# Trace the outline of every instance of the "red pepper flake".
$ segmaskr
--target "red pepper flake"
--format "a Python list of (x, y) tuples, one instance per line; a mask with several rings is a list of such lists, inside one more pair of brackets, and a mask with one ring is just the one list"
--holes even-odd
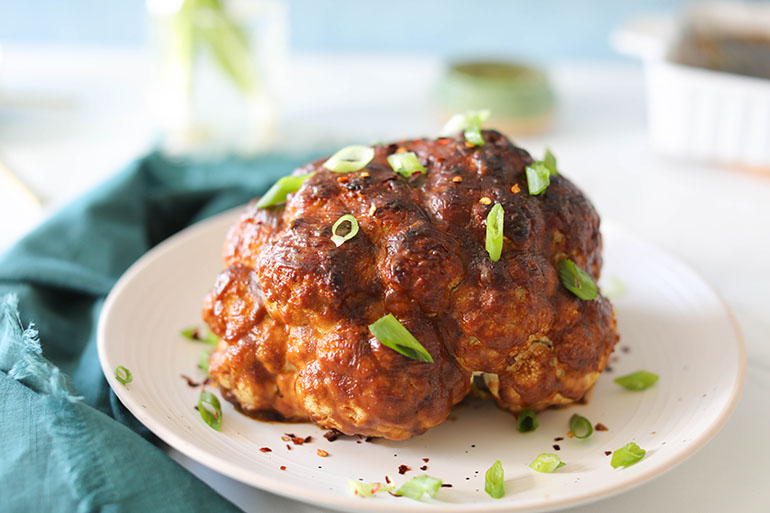
[(604, 451), (604, 453), (607, 457), (608, 456), (612, 454), (612, 451)]
[(268, 447), (263, 447), (259, 449), (259, 450), (264, 453), (271, 452), (273, 451)]
[(386, 483), (389, 484), (391, 483), (389, 476), (386, 475), (385, 478)]
[(205, 386), (209, 385), (212, 381), (212, 379), (209, 375), (203, 382), (202, 385)]
[(429, 462), (429, 458), (423, 458), (422, 461), (426, 463)]
[(308, 436), (304, 438), (304, 443), (311, 443), (312, 441), (312, 436)]
[(201, 385), (201, 383), (196, 382), (189, 377), (183, 374), (182, 373), (181, 378), (182, 378), (186, 381), (188, 386), (192, 388), (195, 388)]
[(360, 440), (356, 440), (357, 445), (358, 444), (360, 444), (363, 442)]
[(282, 466), (284, 465), (280, 466), (280, 470), (284, 471), (286, 470), (286, 466)]
[(332, 430), (327, 431), (323, 436), (330, 442), (336, 441), (343, 433), (341, 431), (334, 429), (330, 429)]
[(304, 444), (304, 440), (303, 438), (294, 436), (295, 437), (291, 437), (291, 441), (296, 445), (302, 445)]
[(558, 444), (554, 444), (553, 446), (554, 450), (558, 451), (560, 450), (560, 446)]
[(570, 431), (569, 430), (567, 434), (568, 438), (573, 438), (574, 436), (574, 434)]
[(562, 437), (556, 437), (555, 436), (554, 441), (561, 441), (565, 439)]
[(328, 457), (329, 455), (330, 454), (326, 451), (321, 449), (317, 449), (317, 455), (321, 457)]
[(514, 184), (511, 188), (511, 192), (515, 194), (521, 193), (520, 192), (521, 190), (519, 185), (518, 184)]
[(346, 175), (344, 175), (337, 178), (338, 183), (346, 183), (349, 181), (349, 177)]
[(607, 431), (609, 430), (605, 425), (601, 423), (597, 423), (594, 428), (598, 431)]
[(286, 444), (287, 451), (288, 450), (292, 450), (292, 447), (288, 444)]
[(281, 435), (281, 440), (285, 442), (288, 442), (292, 439), (284, 434), (282, 437)]
[(426, 466), (428, 465), (424, 465), (420, 467), (420, 470), (425, 471), (426, 471), (428, 467)]
[(411, 468), (406, 465), (403, 465), (403, 464), (399, 466), (399, 474), (405, 474), (406, 472), (411, 470)]

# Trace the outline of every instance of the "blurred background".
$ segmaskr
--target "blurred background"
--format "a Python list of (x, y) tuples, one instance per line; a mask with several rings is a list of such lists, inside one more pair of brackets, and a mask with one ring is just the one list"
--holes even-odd
[[(452, 113), (480, 107), (493, 110), (487, 126), (499, 128), (539, 159), (548, 146), (559, 158), (559, 168), (588, 194), (603, 218), (682, 257), (711, 281), (734, 309), (751, 343), (749, 377), (770, 387), (767, 371), (752, 376), (751, 360), (770, 362), (767, 315), (765, 305), (770, 286), (770, 244), (766, 235), (770, 217), (770, 3), (765, 1), (717, 3), (680, 0), (564, 0), (390, 1), (357, 0), (36, 0), (32, 2), (0, 0), (0, 250), (10, 244), (50, 213), (147, 152), (160, 151), (175, 159), (257, 158), (263, 153), (328, 154), (346, 144), (435, 135)], [(667, 478), (630, 493), (645, 510), (671, 511), (680, 494), (682, 510), (721, 511), (734, 509), (730, 497), (757, 496), (760, 459), (728, 465), (733, 454), (754, 453), (751, 440), (770, 429), (770, 418), (756, 419), (744, 407), (729, 422), (730, 438), (721, 437)], [(700, 487), (697, 475), (720, 475), (727, 465), (736, 476)], [(743, 403), (766, 401), (759, 388), (747, 388)], [(243, 493), (238, 486), (222, 480), (216, 486), (232, 494)]]
[[(608, 34), (622, 22), (641, 11), (656, 12), (664, 11), (677, 12), (683, 6), (694, 2), (685, 0), (595, 1), (546, 0), (538, 2), (519, 0), (481, 0), (473, 2), (438, 0), (376, 2), (372, 0), (286, 0), (282, 3), (287, 9), (290, 47), (293, 51), (370, 52), (413, 52), (451, 57), (482, 54), (554, 60), (572, 58), (583, 59), (618, 59), (607, 43)], [(38, 0), (34, 3), (3, 0), (0, 4), (3, 14), (0, 24), (0, 32), (6, 42), (67, 44), (133, 47), (145, 45), (149, 30), (145, 3), (140, 0), (112, 0), (108, 2), (96, 0)]]

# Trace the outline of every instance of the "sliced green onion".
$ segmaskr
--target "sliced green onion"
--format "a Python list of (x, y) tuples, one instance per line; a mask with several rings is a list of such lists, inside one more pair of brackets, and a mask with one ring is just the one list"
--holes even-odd
[(439, 479), (426, 475), (422, 475), (413, 478), (403, 484), (395, 493), (395, 495), (408, 497), (415, 500), (420, 500), (423, 494), (427, 493), (431, 498), (435, 498), (436, 495), (443, 482)]
[(657, 374), (643, 370), (641, 370), (615, 379), (614, 382), (629, 390), (638, 391), (644, 390), (655, 384), (659, 378)]
[(613, 452), (611, 462), (612, 468), (627, 467), (636, 463), (645, 457), (646, 451), (640, 448), (636, 443), (631, 442)]
[(467, 142), (474, 146), (483, 146), (485, 142), (482, 135), (480, 126), (475, 125), (465, 129), (464, 136)]
[(597, 298), (598, 294), (597, 286), (591, 276), (579, 267), (570, 259), (564, 259), (559, 262), (558, 267), (558, 272), (562, 285), (579, 298), (583, 300), (592, 300)]
[(542, 453), (534, 459), (528, 466), (533, 470), (543, 473), (551, 473), (566, 465), (561, 460), (561, 459), (558, 455), (551, 453)]
[(391, 483), (384, 483), (378, 482), (366, 483), (355, 480), (348, 480), (348, 485), (350, 490), (353, 494), (363, 498), (370, 498), (379, 492), (392, 492), (395, 488), (395, 484)]
[[(338, 247), (348, 240), (352, 239), (359, 231), (359, 226), (356, 219), (353, 215), (347, 214), (340, 217), (334, 224), (332, 228), (332, 235), (331, 239), (335, 244)], [(337, 232), (338, 228), (345, 222), (350, 223), (350, 228), (347, 234), (343, 235), (338, 235)]]
[(569, 430), (575, 438), (582, 439), (588, 438), (593, 432), (593, 427), (589, 420), (586, 418), (577, 414), (573, 414), (569, 421)]
[(293, 175), (280, 178), (262, 197), (256, 204), (257, 208), (263, 208), (283, 203), (286, 201), (288, 194), (293, 193), (299, 190), (304, 181), (311, 177), (313, 173), (301, 175)]
[(440, 137), (445, 137), (452, 136), (461, 131), (464, 131), (464, 136), (469, 143), (476, 146), (480, 146), (484, 144), (481, 132), (481, 125), (490, 117), (490, 110), (485, 110), (469, 111), (463, 114), (456, 114), (445, 124), (440, 133)]
[(364, 168), (374, 157), (374, 149), (370, 147), (358, 145), (351, 145), (343, 148), (329, 158), (322, 166), (333, 172), (344, 173), (354, 172)]
[(548, 170), (551, 175), (558, 176), (559, 174), (557, 170), (557, 161), (555, 157), (548, 147), (547, 149), (546, 147), (545, 156), (542, 162)]
[(516, 429), (521, 433), (528, 432), (536, 430), (539, 425), (534, 412), (531, 408), (526, 408), (522, 413), (518, 415), (517, 420)]
[(475, 125), (479, 126), (489, 119), (491, 112), (489, 109), (481, 109), (479, 110), (471, 110), (467, 111), (465, 115), (467, 122), (469, 126)]
[(182, 336), (190, 340), (204, 343), (215, 346), (219, 343), (219, 338), (209, 330), (205, 328), (191, 327), (181, 331)]
[(487, 471), (485, 477), (485, 492), (493, 498), (499, 499), (503, 497), (505, 493), (504, 488), (504, 471), (501, 463), (498, 459)]
[(409, 358), (420, 361), (432, 363), (434, 361), (429, 353), (420, 343), (396, 318), (393, 314), (388, 314), (369, 326), (370, 332), (384, 345)]
[(550, 183), (550, 173), (544, 162), (537, 161), (526, 167), (526, 174), (528, 185), (529, 195), (537, 195), (541, 194), (546, 190)]
[(212, 428), (217, 431), (221, 431), (222, 419), (222, 414), (220, 402), (216, 396), (206, 390), (202, 390), (199, 397), (198, 406), (198, 410), (203, 420)]
[(423, 166), (414, 152), (405, 152), (403, 153), (395, 153), (388, 156), (387, 161), (395, 172), (407, 178), (416, 172), (426, 173), (426, 168)]
[(198, 367), (205, 372), (208, 373), (208, 369), (209, 361), (211, 354), (211, 349), (204, 349), (199, 353), (198, 362)]
[(492, 261), (496, 262), (500, 259), (503, 244), (504, 224), (504, 210), (502, 205), (496, 203), (492, 208), (489, 213), (486, 220), (486, 238), (485, 247)]
[(126, 367), (122, 366), (118, 366), (115, 371), (115, 379), (125, 386), (126, 385), (132, 382), (133, 378), (132, 379), (132, 374)]

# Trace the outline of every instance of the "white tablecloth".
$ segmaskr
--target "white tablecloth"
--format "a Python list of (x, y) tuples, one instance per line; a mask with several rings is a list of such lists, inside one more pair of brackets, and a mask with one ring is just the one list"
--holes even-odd
[[(568, 63), (550, 68), (558, 93), (558, 112), (553, 129), (542, 137), (519, 138), (517, 142), (538, 156), (547, 144), (558, 155), (560, 168), (588, 194), (601, 214), (636, 235), (662, 247), (689, 263), (714, 285), (732, 308), (743, 330), (748, 352), (748, 374), (743, 396), (728, 423), (704, 449), (662, 477), (623, 494), (569, 510), (573, 512), (755, 512), (770, 510), (770, 450), (764, 437), (770, 430), (770, 233), (770, 176), (750, 175), (706, 165), (669, 159), (651, 153), (646, 137), (642, 72), (632, 64)], [(48, 202), (42, 210), (27, 200), (0, 174), (0, 248), (7, 245), (52, 210), (99, 181), (153, 143), (152, 124), (144, 94), (146, 62), (140, 53), (130, 51), (7, 47), (0, 63), (0, 161), (19, 175)], [(432, 88), (442, 69), (436, 58), (362, 55), (299, 55), (291, 61), (282, 129), (286, 146), (332, 147), (351, 142), (433, 134), (440, 126), (431, 99)], [(216, 473), (169, 449), (173, 457), (246, 511), (306, 512), (318, 509), (245, 486)]]

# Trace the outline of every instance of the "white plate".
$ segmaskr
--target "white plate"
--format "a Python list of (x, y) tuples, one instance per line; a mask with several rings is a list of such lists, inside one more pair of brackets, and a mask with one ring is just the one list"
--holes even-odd
[[(540, 426), (534, 433), (518, 434), (512, 416), (490, 405), (472, 404), (457, 408), (450, 420), (422, 435), (401, 443), (383, 440), (368, 443), (342, 438), (332, 443), (322, 437), (323, 431), (310, 424), (282, 424), (259, 422), (239, 414), (223, 400), (223, 430), (217, 433), (205, 424), (194, 409), (200, 389), (190, 388), (179, 375), (203, 378), (195, 363), (202, 345), (180, 338), (179, 329), (200, 322), (201, 301), (221, 267), (220, 250), (227, 230), (237, 217), (237, 212), (228, 212), (193, 226), (162, 243), (136, 262), (114, 287), (103, 308), (98, 331), (99, 356), (106, 377), (122, 403), (157, 436), (191, 458), (231, 478), (287, 497), (319, 505), (352, 511), (531, 511), (568, 506), (621, 492), (661, 474), (698, 450), (723, 424), (737, 401), (745, 374), (745, 350), (737, 328), (725, 305), (708, 285), (683, 263), (610, 227), (605, 227), (604, 277), (618, 277), (626, 290), (614, 300), (621, 338), (610, 364), (612, 371), (600, 378), (589, 404), (539, 413)], [(454, 485), (440, 490), (436, 500), (417, 501), (380, 494), (375, 499), (360, 499), (347, 492), (348, 478), (380, 482), (387, 473), (399, 483), (422, 473), (423, 458), (429, 458), (427, 473)], [(554, 437), (566, 436), (569, 418), (575, 411), (610, 428), (585, 440), (567, 439), (555, 443)], [(644, 392), (628, 392), (613, 383), (612, 378), (641, 368), (660, 374), (660, 382)], [(605, 452), (614, 450), (633, 440), (648, 452), (644, 460), (626, 469), (613, 469)], [(498, 458), (505, 468), (506, 496), (496, 501), (484, 493), (484, 471)], [(553, 474), (536, 474), (526, 466), (541, 452), (557, 452), (568, 465)], [(313, 437), (312, 443), (287, 449), (280, 437), (286, 432)], [(133, 382), (125, 387), (114, 379), (114, 369), (121, 364), (133, 372)], [(397, 473), (401, 463), (413, 468), (403, 476)], [(331, 455), (322, 459), (315, 452), (321, 447)], [(260, 447), (271, 447), (272, 452), (260, 452)]]

